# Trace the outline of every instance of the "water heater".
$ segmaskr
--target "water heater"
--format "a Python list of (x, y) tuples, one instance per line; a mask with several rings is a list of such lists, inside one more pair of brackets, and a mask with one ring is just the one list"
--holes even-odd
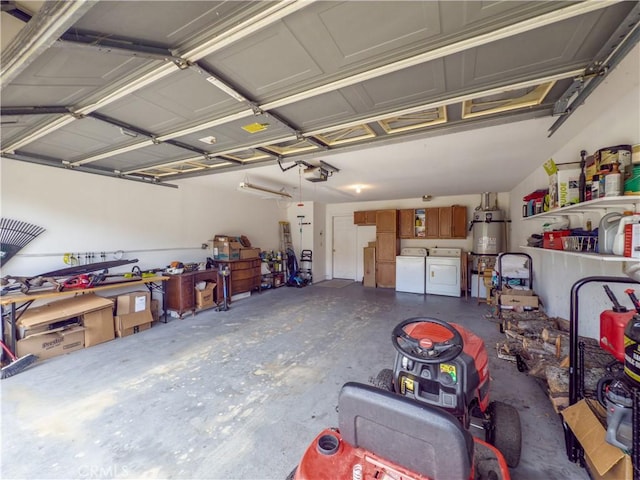
[(496, 255), (505, 251), (506, 227), (505, 213), (497, 208), (497, 194), (493, 193), (482, 193), (481, 205), (475, 209), (471, 223), (471, 228), (473, 232), (473, 242), (472, 253), (475, 255)]

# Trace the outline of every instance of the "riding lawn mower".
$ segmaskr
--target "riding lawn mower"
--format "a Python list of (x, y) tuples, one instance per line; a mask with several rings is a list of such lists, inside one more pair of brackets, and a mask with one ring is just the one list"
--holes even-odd
[[(518, 411), (509, 405), (489, 401), (489, 381), (488, 358), (483, 340), (459, 325), (427, 317), (406, 319), (395, 327), (392, 334), (392, 342), (397, 352), (394, 369), (383, 369), (374, 380), (374, 386), (348, 383), (341, 390), (338, 403), (339, 429), (324, 429), (307, 449), (300, 463), (289, 476), (288, 480), (322, 480), (326, 479), (373, 480), (410, 479), (421, 480), (506, 480), (510, 478), (507, 466), (515, 467), (520, 462), (521, 434)], [(471, 426), (485, 430), (485, 441), (471, 434)]]
[(521, 432), (519, 414), (515, 408), (502, 402), (490, 402), (489, 395), (490, 380), (487, 351), (483, 340), (472, 332), (459, 325), (428, 317), (415, 317), (400, 322), (392, 331), (392, 343), (397, 352), (393, 369), (382, 369), (373, 382), (376, 386), (422, 403), (442, 408), (457, 417), (464, 429), (476, 428), (485, 432), (485, 440), (500, 450), (510, 467), (517, 467), (521, 452)]

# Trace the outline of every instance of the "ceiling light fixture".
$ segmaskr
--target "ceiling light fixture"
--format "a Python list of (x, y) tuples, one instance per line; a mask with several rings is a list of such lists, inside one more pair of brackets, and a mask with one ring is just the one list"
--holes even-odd
[(238, 187), (238, 190), (244, 192), (255, 195), (259, 196), (266, 199), (282, 199), (291, 200), (292, 196), (283, 189), (279, 191), (249, 183), (250, 182), (241, 182)]
[(122, 147), (99, 154), (94, 155), (77, 161), (72, 162), (72, 166), (78, 166), (97, 161), (98, 160), (111, 157), (132, 151), (145, 147), (154, 145), (154, 141), (150, 139), (137, 143)]
[(218, 89), (240, 102), (244, 102), (248, 103), (249, 101), (237, 91), (219, 79), (218, 79), (213, 76), (210, 76), (206, 78), (207, 81), (218, 88)]
[(362, 190), (362, 189), (361, 185), (356, 185), (355, 188), (355, 192), (358, 194), (360, 194)]

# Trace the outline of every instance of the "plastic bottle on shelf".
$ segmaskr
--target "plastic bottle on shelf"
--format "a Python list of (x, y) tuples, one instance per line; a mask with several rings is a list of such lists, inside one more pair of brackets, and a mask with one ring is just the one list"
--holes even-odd
[(611, 172), (605, 176), (605, 197), (618, 196), (622, 195), (622, 175), (619, 170), (619, 163), (617, 162), (613, 164)]
[(598, 192), (599, 198), (601, 198), (605, 196), (606, 179), (607, 173), (606, 171), (601, 171), (599, 175), (599, 185)]
[(625, 231), (625, 225), (633, 223), (640, 223), (640, 214), (629, 211), (625, 211), (622, 218), (620, 219), (617, 232), (614, 238), (613, 247), (613, 255), (623, 255), (624, 251)]

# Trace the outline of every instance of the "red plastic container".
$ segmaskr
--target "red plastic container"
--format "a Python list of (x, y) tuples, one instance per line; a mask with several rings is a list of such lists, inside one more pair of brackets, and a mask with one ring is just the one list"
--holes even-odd
[(571, 232), (570, 230), (558, 230), (550, 232), (543, 232), (543, 248), (550, 249), (563, 250), (563, 246), (562, 237), (569, 236)]
[(619, 362), (624, 362), (625, 351), (624, 340), (624, 331), (628, 323), (636, 312), (632, 310), (627, 312), (615, 312), (612, 310), (605, 310), (600, 315), (600, 347), (612, 354)]

